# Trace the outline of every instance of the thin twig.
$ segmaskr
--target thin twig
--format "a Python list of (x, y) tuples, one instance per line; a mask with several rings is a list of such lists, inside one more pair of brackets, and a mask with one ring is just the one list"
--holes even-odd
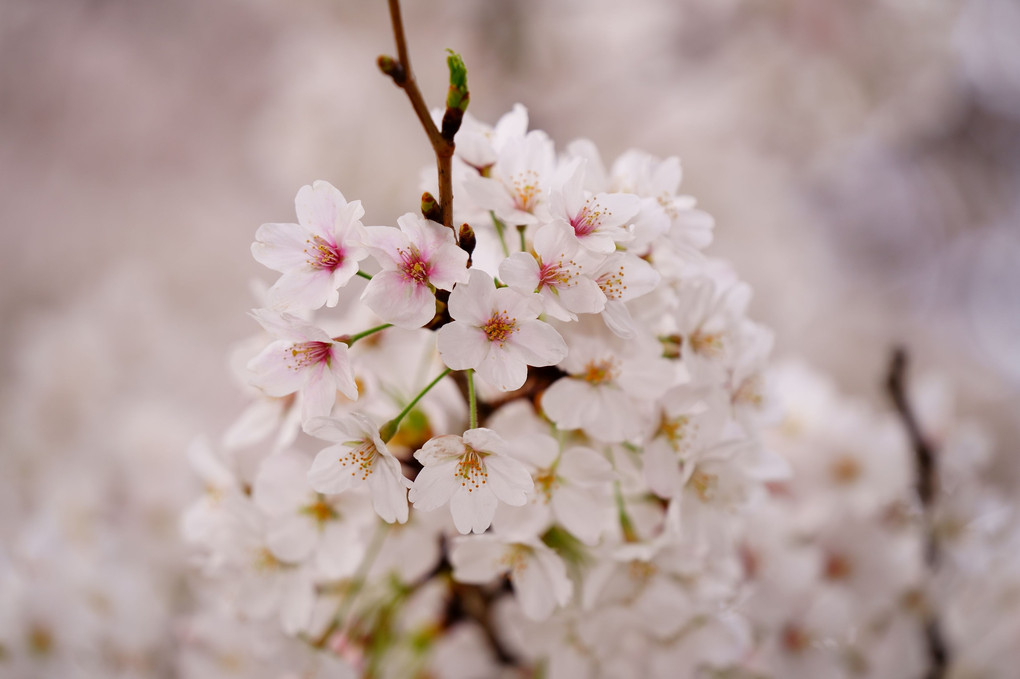
[[(925, 534), (925, 556), (929, 571), (934, 572), (939, 562), (939, 548), (933, 524), (934, 504), (938, 490), (938, 471), (935, 450), (923, 433), (907, 394), (907, 375), (908, 355), (904, 348), (898, 347), (894, 352), (890, 365), (886, 384), (887, 390), (906, 429), (914, 453), (917, 475), (916, 488), (923, 507)], [(949, 663), (948, 652), (937, 615), (929, 610), (925, 626), (930, 665), (926, 679), (941, 679), (945, 676)]]
[(452, 158), (455, 148), (453, 141), (444, 138), (432, 119), (427, 105), (414, 77), (408, 53), (399, 0), (388, 0), (388, 2), (401, 72), (399, 77), (394, 76), (394, 82), (405, 91), (417, 116), (425, 130), (436, 156), (439, 188), (439, 199), (443, 224), (452, 229), (456, 240), (457, 233), (453, 226)]

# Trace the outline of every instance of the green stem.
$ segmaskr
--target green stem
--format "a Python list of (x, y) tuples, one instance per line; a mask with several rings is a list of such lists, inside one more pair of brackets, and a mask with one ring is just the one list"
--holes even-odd
[(519, 233), (521, 252), (527, 252), (526, 242), (525, 235), (526, 225), (518, 225), (517, 228)]
[(347, 337), (341, 340), (349, 346), (353, 345), (358, 340), (386, 329), (393, 326), (389, 323), (386, 323)]
[(450, 374), (451, 370), (447, 368), (426, 386), (420, 393), (416, 395), (399, 414), (383, 425), (380, 429), (380, 436), (385, 443), (391, 440), (396, 433), (402, 420), (413, 408), (420, 400), (426, 394), (442, 379)]
[(474, 369), (467, 369), (467, 380), (469, 400), (469, 429), (475, 429), (478, 427), (477, 404), (473, 377), (474, 373)]
[(360, 270), (356, 272), (356, 276), (357, 275), (368, 280), (372, 280), (372, 275), (369, 274)]
[(639, 540), (632, 521), (627, 513), (622, 493), (620, 481), (616, 481), (614, 485), (614, 491), (621, 528), (626, 542), (636, 542)]
[(490, 215), (494, 225), (505, 257), (509, 257), (510, 255), (509, 249), (505, 239), (505, 224), (497, 217), (493, 211), (490, 211)]

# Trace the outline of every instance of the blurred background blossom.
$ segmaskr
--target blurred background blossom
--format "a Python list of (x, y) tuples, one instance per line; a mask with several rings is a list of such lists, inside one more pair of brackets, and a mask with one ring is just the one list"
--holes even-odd
[[(265, 276), (248, 252), (258, 224), (290, 219), (296, 189), (323, 178), (366, 206), (366, 223), (388, 224), (418, 204), (420, 170), (431, 163), (431, 151), (399, 90), (375, 68), (375, 56), (394, 51), (385, 3), (363, 0), (131, 2), (127, 0), (0, 0), (0, 269), (2, 412), (0, 480), (0, 601), (0, 648), (14, 676), (175, 676), (218, 676), (174, 656), (187, 637), (178, 616), (190, 607), (176, 518), (198, 490), (184, 452), (197, 432), (218, 436), (243, 407), (226, 368), (230, 345), (255, 329), (243, 311), (256, 305), (250, 281)], [(445, 90), (445, 47), (457, 49), (468, 63), (474, 116), (492, 122), (519, 100), (529, 107), (533, 124), (559, 140), (590, 137), (610, 159), (631, 146), (684, 160), (686, 188), (717, 221), (714, 255), (729, 259), (756, 291), (750, 314), (776, 331), (778, 356), (798, 355), (833, 376), (843, 389), (884, 406), (882, 384), (891, 346), (903, 342), (925, 369), (945, 374), (956, 385), (958, 409), (981, 420), (1003, 444), (1017, 439), (1020, 402), (1020, 6), (1011, 0), (838, 2), (834, 0), (636, 0), (625, 5), (605, 0), (407, 3), (405, 10), (414, 67), (428, 99), (438, 105)], [(1002, 445), (988, 475), (1008, 491), (1020, 484), (1020, 462)]]

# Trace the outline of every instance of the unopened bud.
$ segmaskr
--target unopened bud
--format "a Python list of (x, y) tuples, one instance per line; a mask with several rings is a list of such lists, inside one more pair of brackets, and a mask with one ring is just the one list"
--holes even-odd
[(460, 227), (459, 234), (459, 246), (469, 254), (469, 262), (476, 244), (476, 237), (472, 227), (466, 223)]
[(381, 72), (391, 77), (397, 85), (402, 85), (406, 79), (406, 74), (403, 67), (398, 60), (386, 55), (380, 55), (377, 60), (377, 64)]
[(440, 204), (431, 193), (426, 191), (422, 194), (421, 201), (421, 211), (423, 216), (427, 219), (441, 223), (442, 221), (442, 213)]

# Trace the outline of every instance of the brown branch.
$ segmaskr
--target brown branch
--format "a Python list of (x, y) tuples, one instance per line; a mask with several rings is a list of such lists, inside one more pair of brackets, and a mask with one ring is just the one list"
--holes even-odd
[(408, 53), (399, 0), (388, 0), (392, 24), (397, 50), (397, 68), (389, 69), (383, 66), (382, 57), (379, 66), (393, 78), (394, 82), (405, 91), (418, 118), (425, 130), (436, 156), (440, 203), (442, 223), (452, 229), (457, 240), (457, 232), (453, 225), (452, 159), (455, 148), (453, 140), (445, 138), (432, 120), (428, 107), (414, 77)]
[[(939, 563), (939, 548), (933, 524), (934, 505), (938, 489), (938, 473), (935, 449), (924, 435), (908, 397), (907, 378), (908, 355), (904, 347), (897, 347), (893, 353), (886, 382), (886, 388), (906, 429), (914, 454), (917, 474), (916, 487), (923, 508), (925, 535), (925, 557), (930, 571), (934, 572)], [(942, 679), (946, 674), (949, 663), (948, 653), (938, 617), (929, 609), (926, 614), (925, 629), (930, 663), (926, 679)]]

